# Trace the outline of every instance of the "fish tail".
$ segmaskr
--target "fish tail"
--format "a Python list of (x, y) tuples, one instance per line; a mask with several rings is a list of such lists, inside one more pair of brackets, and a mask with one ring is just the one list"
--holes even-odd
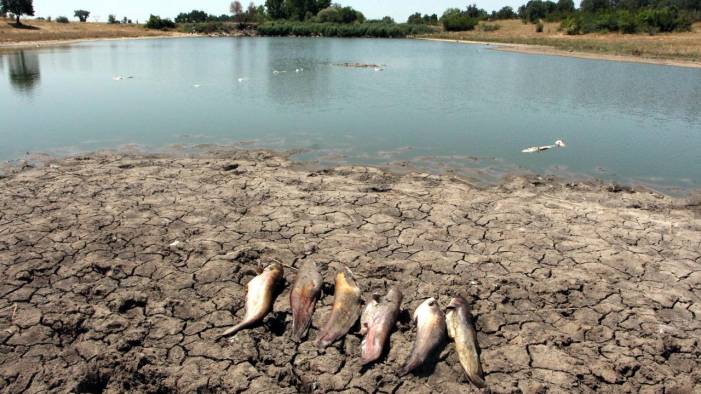
[(412, 357), (404, 364), (405, 365), (401, 368), (399, 376), (401, 377), (404, 376), (408, 374), (421, 364), (420, 360), (414, 356), (410, 356)]
[(314, 343), (315, 345), (316, 346), (323, 349), (324, 348), (328, 347), (330, 344), (330, 342), (324, 337), (326, 336), (319, 336)]
[(245, 321), (227, 330), (220, 335), (219, 338), (229, 337), (234, 335), (243, 329), (248, 327), (250, 324), (250, 322)]
[(291, 334), (293, 341), (300, 342), (306, 334), (310, 324), (310, 321), (300, 318), (298, 319), (294, 319), (293, 322), (292, 334)]
[(482, 377), (477, 374), (471, 374), (467, 376), (469, 377), (468, 378), (471, 383), (478, 388), (482, 389), (487, 387), (485, 380)]
[(305, 336), (310, 326), (311, 322), (311, 316), (312, 312), (309, 306), (305, 308), (301, 308), (294, 315), (292, 326), (292, 339), (298, 342)]

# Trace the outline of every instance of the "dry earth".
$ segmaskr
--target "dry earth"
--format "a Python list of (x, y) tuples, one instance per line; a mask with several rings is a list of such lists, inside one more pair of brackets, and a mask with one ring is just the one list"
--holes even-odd
[(495, 31), (482, 31), (478, 29), (466, 32), (446, 32), (425, 36), (429, 38), (496, 43), (498, 48), (519, 52), (568, 56), (588, 58), (662, 64), (701, 68), (701, 23), (695, 23), (690, 32), (663, 33), (654, 35), (641, 34), (600, 33), (571, 36), (559, 31), (560, 23), (546, 23), (543, 33), (537, 33), (534, 24), (524, 24), (518, 20), (488, 22), (499, 25), (499, 29)]
[(335, 271), (344, 263), (358, 275), (366, 297), (397, 283), (405, 290), (404, 307), (410, 312), (424, 299), (434, 295), (444, 307), (456, 293), (472, 298), (486, 379), (493, 392), (623, 392), (688, 393), (701, 391), (701, 221), (698, 202), (677, 200), (647, 192), (590, 184), (564, 184), (536, 178), (514, 178), (494, 187), (476, 187), (452, 178), (413, 173), (400, 176), (369, 168), (347, 167), (313, 172), (267, 152), (229, 152), (187, 157), (100, 154), (59, 160), (49, 167), (23, 169), (0, 179), (0, 390), (5, 393), (68, 392), (215, 392), (292, 393), (302, 391), (364, 393), (464, 393), (473, 390), (461, 372), (453, 345), (447, 344), (423, 370), (400, 380), (396, 373), (410, 350), (415, 332), (406, 311), (391, 339), (391, 349), (380, 364), (361, 370), (358, 360), (360, 339), (356, 333), (320, 352), (308, 341), (296, 346), (288, 337), (290, 321), (288, 294), (294, 270), (284, 272), (287, 284), (262, 326), (238, 334), (231, 344), (214, 338), (243, 315), (245, 285), (255, 274), (256, 266), (277, 259), (292, 267), (309, 258), (321, 261), (327, 286), (314, 319), (313, 337), (329, 312)]
[(67, 24), (35, 20), (22, 20), (23, 27), (17, 28), (12, 20), (0, 18), (0, 48), (34, 47), (47, 45), (68, 43), (81, 40), (152, 37), (177, 36), (179, 33), (147, 29), (142, 25), (132, 25), (97, 23), (84, 23), (74, 22)]

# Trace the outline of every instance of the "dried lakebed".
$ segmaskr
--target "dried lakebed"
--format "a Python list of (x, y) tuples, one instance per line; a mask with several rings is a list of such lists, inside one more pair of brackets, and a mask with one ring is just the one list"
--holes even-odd
[[(398, 176), (374, 168), (346, 167), (312, 172), (268, 152), (227, 152), (188, 157), (101, 154), (58, 160), (52, 166), (19, 170), (0, 181), (0, 392), (170, 392), (347, 392), (452, 393), (473, 391), (462, 371), (453, 344), (446, 344), (434, 360), (400, 380), (397, 372), (410, 351), (416, 331), (408, 315), (425, 299), (433, 295), (444, 308), (455, 294), (472, 300), (486, 381), (494, 392), (592, 391), (619, 392), (698, 392), (701, 387), (701, 235), (699, 205), (646, 192), (633, 192), (591, 184), (565, 184), (517, 177), (492, 188), (476, 187), (451, 178), (414, 173)], [(398, 283), (405, 293), (404, 309), (386, 355), (374, 366), (361, 368), (358, 326), (343, 340), (320, 352), (312, 343), (331, 308), (334, 274), (345, 264), (356, 273), (365, 299)], [(263, 325), (237, 334), (232, 344), (215, 338), (243, 317), (246, 285), (259, 265), (275, 260), (297, 268), (307, 259), (317, 260), (326, 284), (307, 341), (297, 346), (290, 338), (291, 318), (288, 294), (295, 272), (285, 269), (285, 287)]]

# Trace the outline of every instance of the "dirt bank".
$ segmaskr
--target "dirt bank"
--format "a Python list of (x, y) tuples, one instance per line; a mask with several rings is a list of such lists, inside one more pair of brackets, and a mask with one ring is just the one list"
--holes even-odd
[(175, 32), (144, 29), (144, 25), (126, 24), (84, 23), (77, 22), (65, 24), (36, 20), (22, 20), (23, 25), (17, 28), (12, 20), (0, 18), (0, 48), (28, 47), (43, 46), (58, 42), (70, 43), (83, 40), (150, 37), (152, 38), (183, 35)]
[[(275, 259), (297, 267), (307, 258), (320, 261), (327, 286), (310, 335), (313, 339), (331, 307), (333, 274), (342, 263), (358, 274), (366, 298), (397, 283), (405, 290), (404, 307), (411, 311), (424, 299), (434, 295), (445, 308), (451, 296), (460, 293), (473, 301), (487, 384), (496, 392), (698, 392), (701, 388), (701, 216), (698, 203), (600, 185), (563, 185), (537, 179), (516, 178), (496, 187), (477, 188), (455, 179), (420, 174), (394, 175), (370, 168), (350, 167), (311, 172), (266, 152), (225, 152), (186, 158), (101, 154), (61, 160), (46, 168), (27, 168), (0, 181), (0, 391), (11, 393), (48, 391), (109, 392), (334, 392), (463, 393), (472, 390), (461, 372), (453, 345), (445, 345), (439, 356), (416, 374), (400, 379), (396, 373), (409, 352), (415, 334), (406, 312), (391, 340), (391, 349), (380, 364), (361, 370), (358, 359), (360, 338), (352, 334), (325, 351), (318, 351), (308, 341), (296, 347), (290, 340), (289, 286), (283, 291), (263, 326), (238, 334), (232, 344), (213, 339), (243, 315), (244, 286), (255, 274), (256, 265)], [(293, 282), (294, 270), (286, 269), (285, 280)]]
[(596, 33), (581, 35), (568, 35), (560, 31), (559, 23), (545, 23), (544, 32), (537, 33), (534, 24), (523, 24), (519, 19), (493, 22), (501, 27), (495, 31), (483, 31), (479, 28), (472, 31), (460, 32), (444, 32), (426, 36), (424, 38), (457, 42), (491, 44), (495, 49), (515, 52), (618, 61), (655, 64), (695, 68), (701, 68), (701, 24), (696, 23), (690, 32), (661, 33), (656, 35), (640, 34)]

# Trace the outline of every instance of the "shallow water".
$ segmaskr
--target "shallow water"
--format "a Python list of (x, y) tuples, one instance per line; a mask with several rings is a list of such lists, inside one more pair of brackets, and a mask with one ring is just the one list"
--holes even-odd
[[(499, 52), (480, 45), (401, 40), (285, 38), (186, 38), (178, 39), (89, 42), (71, 46), (0, 54), (1, 160), (19, 159), (28, 152), (71, 153), (135, 144), (153, 150), (175, 145), (247, 143), (276, 149), (305, 148), (311, 151), (298, 157), (332, 163), (380, 164), (403, 161), (434, 168), (475, 168), (487, 175), (514, 170), (570, 176), (574, 174), (681, 189), (697, 189), (701, 183), (701, 70), (651, 65)], [(565, 139), (568, 148), (529, 155), (519, 152), (526, 147), (551, 144), (557, 139)], [(346, 62), (385, 64), (384, 71), (336, 66)], [(114, 76), (134, 77), (114, 80)]]

